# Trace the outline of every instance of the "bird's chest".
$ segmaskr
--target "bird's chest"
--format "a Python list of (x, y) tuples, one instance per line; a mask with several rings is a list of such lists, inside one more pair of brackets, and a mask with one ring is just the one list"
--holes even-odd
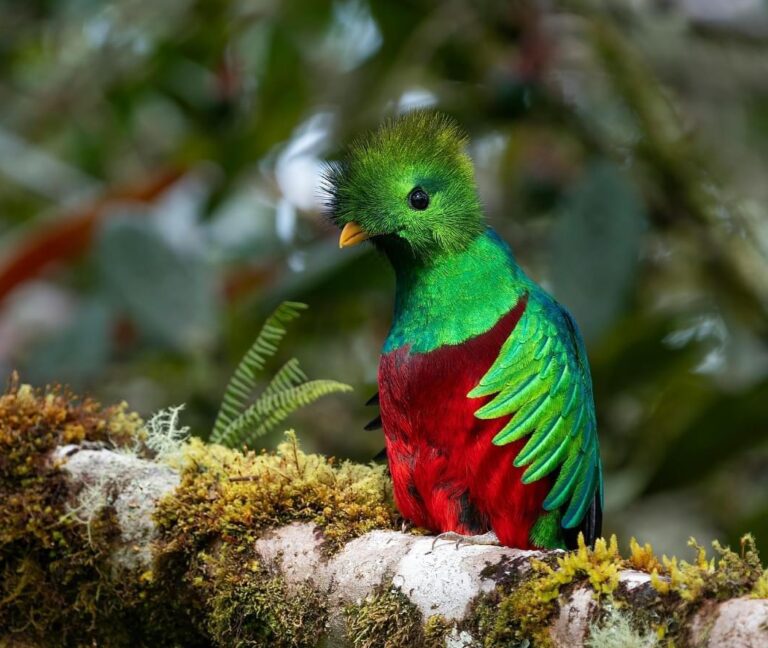
[(480, 444), (481, 430), (486, 421), (481, 421), (473, 415), (479, 404), (466, 396), (481, 377), (483, 363), (474, 362), (470, 354), (459, 348), (450, 347), (423, 354), (411, 354), (407, 351), (399, 350), (382, 356), (379, 369), (379, 398), (382, 423), (386, 440), (388, 463), (393, 482), (395, 499), (403, 516), (418, 525), (437, 530), (456, 529), (456, 503), (469, 492), (469, 448), (474, 444)]
[(381, 356), (379, 370), (379, 387), (381, 414), (385, 434), (390, 442), (395, 441), (405, 444), (424, 443), (444, 450), (456, 443), (459, 437), (470, 432), (475, 422), (474, 412), (479, 405), (477, 401), (467, 398), (467, 394), (477, 383), (483, 375), (483, 367), (490, 366), (457, 345), (423, 354), (410, 354), (407, 350), (401, 349)]
[(491, 439), (505, 423), (505, 419), (481, 420), (474, 413), (488, 398), (471, 399), (467, 396), (494, 362), (502, 345), (519, 319), (522, 310), (516, 309), (500, 319), (489, 331), (456, 345), (445, 345), (427, 353), (411, 353), (407, 345), (382, 355), (379, 368), (379, 398), (382, 422), (386, 439), (388, 461), (393, 483), (395, 499), (403, 516), (418, 525), (437, 530), (457, 529), (466, 532), (483, 528), (473, 513), (481, 510), (468, 506), (473, 498), (483, 500), (476, 492), (478, 480), (486, 481), (493, 465), (504, 471), (513, 456), (504, 461), (498, 454), (509, 454), (509, 449), (492, 445)]
[(397, 441), (407, 444), (419, 443), (431, 445), (439, 451), (463, 445), (483, 427), (473, 413), (487, 400), (467, 398), (467, 394), (474, 388), (496, 359), (503, 344), (519, 319), (522, 310), (515, 308), (503, 317), (484, 333), (473, 337), (459, 344), (445, 345), (425, 353), (411, 353), (410, 347), (406, 345), (381, 356), (378, 378), (382, 422), (388, 442)]

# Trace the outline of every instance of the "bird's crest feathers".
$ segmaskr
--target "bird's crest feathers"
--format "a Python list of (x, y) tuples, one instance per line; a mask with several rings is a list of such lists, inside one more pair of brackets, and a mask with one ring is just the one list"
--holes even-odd
[[(428, 255), (464, 249), (475, 236), (485, 229), (475, 183), (472, 162), (465, 150), (468, 138), (455, 121), (446, 115), (430, 110), (417, 110), (387, 121), (376, 130), (353, 141), (341, 160), (329, 164), (324, 177), (324, 187), (329, 218), (340, 227), (354, 221), (371, 236), (375, 244), (397, 246), (397, 241), (404, 241), (414, 254)], [(409, 203), (409, 197), (416, 190), (423, 190), (422, 200), (427, 204), (422, 208)]]

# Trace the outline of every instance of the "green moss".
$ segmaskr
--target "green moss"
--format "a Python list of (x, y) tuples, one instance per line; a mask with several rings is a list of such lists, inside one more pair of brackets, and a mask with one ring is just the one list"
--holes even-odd
[(242, 555), (220, 561), (211, 584), (212, 589), (208, 604), (207, 630), (216, 645), (237, 648), (253, 647), (260, 648), (297, 648), (316, 645), (324, 631), (327, 614), (324, 597), (309, 585), (289, 589), (280, 577), (273, 574), (261, 564), (256, 556), (244, 561)]
[(352, 605), (345, 608), (347, 638), (355, 648), (411, 648), (417, 646), (424, 646), (426, 640), (422, 616), (420, 612), (399, 589), (382, 586), (358, 605)]
[(758, 583), (763, 575), (763, 569), (752, 535), (745, 535), (741, 540), (741, 552), (737, 553), (715, 541), (713, 543), (715, 554), (710, 560), (705, 548), (697, 544), (693, 537), (688, 544), (696, 550), (696, 560), (692, 563), (662, 556), (663, 570), (654, 569), (652, 576), (652, 585), (662, 595), (674, 595), (687, 602), (695, 602), (704, 598), (713, 598), (722, 600), (749, 594)]
[(760, 583), (764, 573), (752, 536), (744, 535), (740, 542), (740, 551), (736, 552), (713, 541), (714, 556), (709, 557), (705, 548), (699, 545), (692, 538), (688, 543), (696, 551), (696, 559), (692, 562), (662, 556), (650, 569), (652, 585), (658, 596), (658, 609), (662, 612), (656, 615), (660, 620), (656, 625), (657, 632), (670, 644), (685, 645), (687, 622), (706, 600), (725, 600), (736, 597), (754, 594), (755, 590), (760, 588)]
[(742, 539), (740, 552), (735, 552), (714, 542), (715, 556), (709, 559), (704, 548), (691, 541), (698, 554), (693, 564), (664, 556), (660, 560), (648, 544), (642, 546), (632, 538), (630, 545), (630, 554), (626, 559), (621, 556), (615, 536), (608, 541), (599, 539), (591, 550), (580, 537), (578, 549), (544, 561), (532, 560), (532, 572), (523, 579), (501, 584), (492, 593), (479, 597), (475, 604), (474, 615), (466, 624), (473, 633), (483, 638), (485, 648), (522, 645), (527, 641), (538, 648), (552, 646), (549, 628), (558, 610), (561, 595), (567, 595), (575, 586), (586, 585), (592, 589), (599, 606), (611, 610), (622, 605), (624, 594), (618, 586), (621, 569), (634, 569), (650, 574), (656, 594), (642, 606), (633, 608), (629, 617), (615, 628), (607, 627), (598, 637), (632, 632), (638, 645), (685, 645), (684, 631), (690, 617), (706, 599), (722, 600), (743, 595), (761, 596), (768, 592), (768, 572), (764, 572), (751, 535)]
[(160, 503), (156, 515), (163, 543), (177, 550), (183, 546), (191, 552), (212, 538), (223, 538), (226, 542), (252, 541), (265, 529), (296, 521), (310, 522), (322, 529), (327, 549), (332, 550), (349, 540), (373, 529), (397, 528), (398, 515), (392, 500), (391, 486), (383, 466), (337, 462), (323, 456), (301, 452), (293, 432), (288, 432), (286, 441), (273, 453), (239, 452), (193, 439), (184, 454), (181, 486)]
[(438, 614), (429, 616), (424, 625), (424, 648), (444, 648), (445, 644), (446, 638), (454, 628), (455, 624), (449, 621), (443, 616)]
[(492, 593), (479, 597), (475, 603), (473, 614), (467, 625), (471, 633), (482, 638), (484, 648), (498, 648), (530, 644), (539, 648), (548, 648), (553, 645), (549, 632), (550, 625), (558, 611), (560, 594), (578, 584), (589, 584), (597, 597), (609, 598), (617, 587), (619, 571), (625, 564), (619, 553), (617, 541), (614, 536), (607, 542), (603, 539), (597, 540), (594, 549), (587, 547), (580, 535), (578, 550), (558, 555), (551, 555), (544, 560), (532, 560), (532, 571), (524, 578), (500, 584)]
[(768, 570), (765, 570), (762, 575), (755, 584), (750, 595), (753, 598), (768, 598)]
[(618, 574), (624, 563), (619, 553), (617, 541), (613, 536), (608, 543), (603, 539), (598, 539), (593, 550), (587, 546), (580, 535), (578, 549), (549, 560), (532, 560), (532, 574), (524, 580), (502, 585), (491, 594), (479, 599), (476, 609), (476, 633), (482, 637), (486, 648), (492, 648), (522, 644), (527, 640), (537, 647), (546, 648), (552, 644), (549, 634), (549, 625), (559, 608), (558, 599), (562, 590), (576, 583), (588, 583), (599, 597), (611, 595), (618, 585)]
[(559, 607), (555, 601), (543, 599), (539, 590), (538, 577), (519, 583), (511, 590), (501, 586), (490, 594), (481, 596), (476, 602), (472, 618), (467, 626), (473, 635), (482, 638), (484, 648), (502, 648), (525, 645), (526, 641), (537, 648), (549, 648), (553, 645), (549, 635), (548, 625)]
[(141, 426), (141, 419), (127, 412), (125, 405), (105, 409), (91, 399), (79, 400), (60, 389), (37, 391), (14, 380), (7, 392), (0, 397), (0, 627), (15, 641), (25, 641), (42, 646), (78, 645), (86, 637), (103, 637), (115, 619), (126, 616), (126, 608), (115, 595), (116, 588), (104, 574), (109, 574), (108, 561), (109, 550), (117, 529), (112, 511), (104, 508), (91, 522), (89, 544), (85, 527), (66, 515), (71, 496), (64, 476), (49, 460), (49, 452), (60, 445), (94, 442), (116, 447), (132, 443), (134, 434)]

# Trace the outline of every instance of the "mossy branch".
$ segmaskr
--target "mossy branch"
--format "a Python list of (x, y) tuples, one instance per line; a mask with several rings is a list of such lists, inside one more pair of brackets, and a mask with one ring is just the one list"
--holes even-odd
[[(622, 556), (615, 538), (567, 553), (433, 543), (433, 538), (402, 532), (384, 467), (341, 462), (302, 452), (293, 433), (274, 453), (243, 453), (193, 438), (183, 441), (172, 410), (154, 432), (123, 408), (102, 408), (91, 402), (76, 404), (68, 397), (15, 387), (0, 402), (0, 645), (71, 646), (264, 646), (291, 647), (325, 645), (377, 648), (497, 647), (756, 646), (768, 645), (768, 579), (749, 536), (736, 551), (715, 544), (714, 557), (695, 544), (692, 562), (655, 556), (650, 547), (633, 542), (628, 555)], [(145, 447), (149, 431), (172, 439), (174, 451), (164, 453), (165, 463)]]

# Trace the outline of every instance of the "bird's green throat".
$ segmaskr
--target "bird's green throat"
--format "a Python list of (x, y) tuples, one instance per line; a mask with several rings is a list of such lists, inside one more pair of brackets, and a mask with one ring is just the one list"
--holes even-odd
[(519, 298), (526, 292), (529, 281), (517, 265), (507, 245), (490, 228), (475, 238), (465, 251), (438, 255), (426, 262), (417, 258), (403, 250), (385, 250), (395, 270), (396, 278), (396, 293), (393, 323), (383, 348), (384, 354), (408, 345), (412, 353), (425, 353), (445, 345), (454, 345), (487, 331), (516, 304)]

